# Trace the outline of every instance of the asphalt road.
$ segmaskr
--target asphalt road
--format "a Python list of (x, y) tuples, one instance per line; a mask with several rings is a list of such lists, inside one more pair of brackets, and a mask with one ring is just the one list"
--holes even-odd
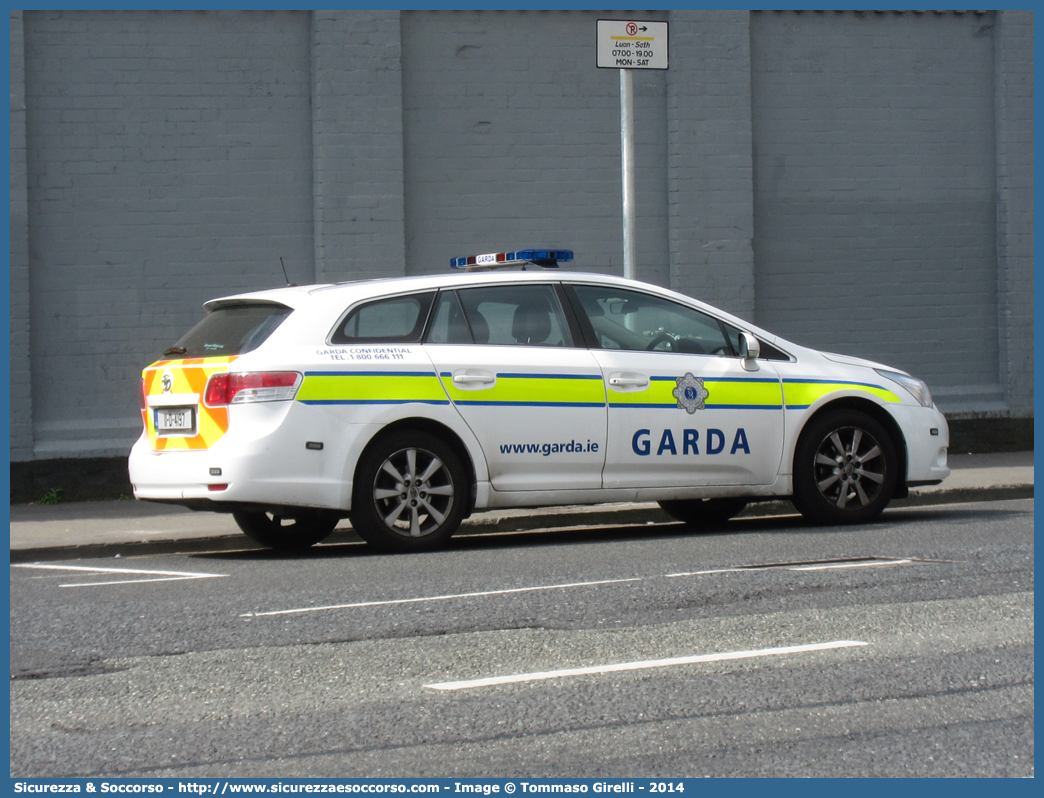
[[(859, 528), (808, 528), (796, 517), (733, 520), (728, 532), (696, 536), (677, 524), (467, 537), (442, 552), (405, 556), (375, 555), (359, 544), (324, 545), (300, 557), (253, 551), (48, 562), (11, 568), (11, 772), (14, 777), (517, 776), (1033, 776), (1033, 500), (890, 509), (879, 523)], [(509, 684), (480, 681), (509, 675)]]

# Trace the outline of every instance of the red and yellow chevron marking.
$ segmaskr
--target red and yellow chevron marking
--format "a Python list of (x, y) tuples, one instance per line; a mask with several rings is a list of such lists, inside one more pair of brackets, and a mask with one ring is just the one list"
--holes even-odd
[(147, 407), (142, 413), (144, 425), (153, 449), (158, 451), (207, 449), (223, 436), (229, 425), (227, 407), (209, 408), (203, 405), (202, 399), (207, 382), (211, 374), (228, 370), (229, 364), (237, 357), (202, 358), (158, 361), (142, 371), (145, 396), (164, 395), (162, 383), (163, 374), (169, 370), (173, 380), (170, 394), (197, 394), (200, 400), (194, 404), (197, 415), (197, 434), (191, 437), (183, 436), (159, 436), (155, 428), (152, 408)]

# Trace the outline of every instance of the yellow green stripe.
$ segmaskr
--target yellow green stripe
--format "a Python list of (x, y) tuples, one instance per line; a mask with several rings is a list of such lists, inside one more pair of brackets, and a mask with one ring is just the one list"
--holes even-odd
[[(723, 380), (703, 379), (703, 387), (709, 393), (704, 402), (705, 409), (781, 409), (783, 400), (778, 380)], [(678, 407), (678, 400), (672, 393), (678, 386), (675, 378), (654, 377), (645, 391), (621, 392), (610, 389), (609, 401), (611, 406), (651, 407)]]
[(458, 404), (576, 406), (592, 406), (605, 407), (605, 393), (600, 375), (546, 375), (498, 374), (494, 385), (478, 390), (463, 390), (452, 382), (452, 374), (442, 374), (442, 382), (446, 392), (454, 402)]
[(856, 391), (870, 394), (886, 402), (893, 403), (900, 403), (901, 399), (894, 393), (884, 388), (871, 384), (839, 381), (793, 380), (784, 380), (783, 390), (786, 406), (791, 409), (800, 409), (810, 406), (829, 394), (841, 391)]
[(414, 402), (449, 404), (435, 372), (314, 372), (306, 374), (296, 397), (298, 401), (311, 404), (394, 404)]

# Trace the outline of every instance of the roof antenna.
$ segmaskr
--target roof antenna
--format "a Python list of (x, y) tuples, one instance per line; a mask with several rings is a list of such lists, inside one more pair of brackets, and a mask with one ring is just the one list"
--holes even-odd
[(287, 287), (295, 287), (296, 284), (290, 282), (286, 271), (282, 256), (279, 256), (279, 258), (287, 285)]

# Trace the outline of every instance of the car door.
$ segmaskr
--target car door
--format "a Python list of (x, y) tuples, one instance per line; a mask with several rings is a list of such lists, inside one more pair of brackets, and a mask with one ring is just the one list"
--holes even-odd
[(771, 364), (757, 360), (757, 372), (746, 371), (718, 319), (667, 297), (604, 284), (574, 284), (568, 288), (586, 329), (606, 384), (609, 428), (602, 484), (606, 488), (750, 485), (772, 484), (777, 476), (782, 453), (784, 417), (780, 379)]
[(425, 347), (452, 402), (482, 445), (493, 489), (501, 491), (600, 489), (606, 437), (606, 404), (601, 368), (591, 352), (573, 341), (579, 334), (563, 310), (556, 285), (525, 283), (470, 287), (440, 292)]

